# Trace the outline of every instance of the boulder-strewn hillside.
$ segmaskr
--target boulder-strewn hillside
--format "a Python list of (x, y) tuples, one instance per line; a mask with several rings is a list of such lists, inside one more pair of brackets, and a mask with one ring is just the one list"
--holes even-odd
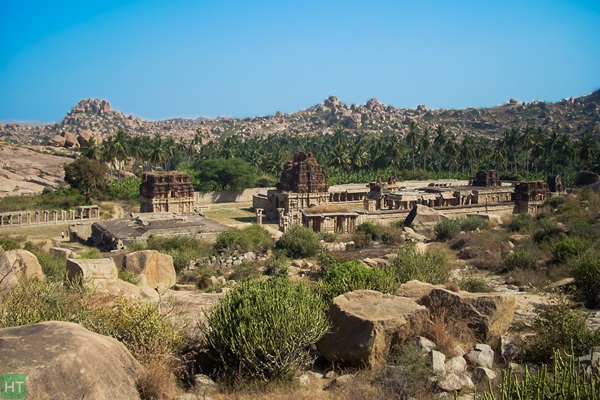
[(381, 104), (377, 99), (371, 99), (364, 105), (346, 105), (333, 96), (310, 108), (291, 114), (277, 113), (271, 116), (241, 119), (231, 118), (172, 119), (160, 121), (149, 121), (111, 109), (110, 105), (106, 100), (88, 99), (80, 101), (65, 117), (62, 121), (53, 125), (34, 126), (15, 124), (7, 124), (0, 127), (0, 137), (12, 142), (35, 144), (50, 144), (56, 146), (77, 147), (93, 137), (98, 144), (106, 136), (116, 133), (120, 128), (134, 135), (159, 135), (188, 138), (198, 132), (209, 138), (235, 133), (246, 135), (293, 134), (308, 135), (329, 133), (341, 126), (351, 131), (377, 132), (387, 130), (406, 131), (413, 120), (422, 128), (442, 124), (459, 134), (466, 133), (477, 135), (497, 136), (504, 130), (515, 126), (534, 125), (575, 135), (585, 132), (600, 133), (600, 90), (586, 96), (566, 99), (556, 103), (536, 101), (525, 103), (512, 99), (507, 103), (498, 107), (480, 109), (434, 110), (421, 105), (414, 109), (401, 109)]

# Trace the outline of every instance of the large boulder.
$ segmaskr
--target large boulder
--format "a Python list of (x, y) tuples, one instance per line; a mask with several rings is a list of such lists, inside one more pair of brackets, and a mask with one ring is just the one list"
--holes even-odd
[(429, 320), (429, 314), (426, 308), (417, 304), (414, 300), (369, 290), (359, 290), (338, 296), (334, 299), (329, 311), (329, 317), (332, 324), (331, 332), (326, 335), (316, 344), (320, 352), (328, 361), (350, 366), (377, 365), (384, 361), (389, 352), (391, 347), (397, 343), (402, 343), (412, 337), (422, 333)]
[(126, 347), (115, 339), (92, 332), (77, 324), (66, 322), (51, 321), (30, 325), (0, 329), (0, 363), (3, 373), (25, 374), (27, 399), (94, 399), (98, 400), (129, 399), (140, 399), (136, 386), (136, 378), (143, 368), (134, 358)]
[(156, 288), (159, 284), (163, 284), (168, 287), (172, 287), (176, 282), (176, 273), (174, 268), (173, 259), (170, 255), (163, 254), (155, 250), (146, 250), (129, 253), (124, 257), (124, 270), (133, 272), (137, 274), (145, 274), (147, 284), (151, 287)]
[(507, 331), (514, 318), (515, 302), (514, 296), (502, 294), (483, 294), (463, 292), (452, 292), (445, 289), (435, 288), (427, 295), (421, 298), (418, 303), (424, 305), (433, 313), (443, 308), (445, 314), (448, 318), (465, 321), (474, 332), (478, 340), (491, 344), (496, 344), (501, 336)]
[(0, 295), (8, 293), (12, 287), (16, 286), (20, 282), (32, 278), (36, 278), (40, 280), (44, 280), (45, 276), (39, 263), (36, 256), (27, 250), (11, 250), (0, 253)]
[(596, 184), (600, 181), (600, 175), (597, 174), (590, 171), (584, 171), (579, 172), (575, 178), (574, 183), (574, 187), (581, 187), (588, 186)]
[(80, 281), (91, 287), (116, 285), (118, 278), (118, 271), (113, 260), (108, 258), (101, 259), (71, 259), (67, 260), (67, 277), (70, 282), (78, 282)]
[(411, 228), (416, 232), (425, 235), (432, 235), (435, 225), (441, 221), (448, 218), (434, 209), (421, 204), (416, 204), (411, 210), (405, 220), (404, 225)]

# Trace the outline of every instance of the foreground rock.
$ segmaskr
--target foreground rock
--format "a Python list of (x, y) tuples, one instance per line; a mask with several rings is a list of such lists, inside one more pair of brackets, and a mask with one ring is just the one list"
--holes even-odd
[(148, 286), (155, 288), (160, 284), (170, 288), (176, 283), (176, 273), (174, 268), (173, 259), (170, 255), (163, 254), (155, 250), (146, 250), (129, 253), (125, 255), (123, 268), (128, 271), (131, 271), (137, 274), (144, 274)]
[(401, 343), (422, 332), (428, 321), (429, 317), (427, 309), (410, 299), (368, 290), (359, 290), (338, 296), (334, 299), (329, 312), (329, 317), (332, 324), (331, 333), (325, 335), (317, 344), (318, 349), (328, 361), (349, 366), (374, 366), (383, 362), (394, 344)]
[(500, 336), (506, 332), (514, 319), (515, 303), (514, 296), (499, 294), (482, 294), (463, 292), (458, 293), (438, 288), (434, 288), (417, 303), (424, 305), (433, 313), (443, 310), (448, 318), (465, 321), (474, 332), (479, 340), (487, 343), (494, 344), (499, 341)]
[(24, 250), (10, 250), (0, 253), (0, 296), (8, 292), (20, 282), (33, 278), (44, 280), (45, 276), (38, 261), (36, 256), (31, 252)]
[(30, 325), (0, 329), (0, 363), (3, 373), (17, 373), (26, 375), (27, 383), (27, 399), (95, 399), (99, 400), (128, 399), (140, 399), (136, 386), (136, 378), (143, 369), (123, 344), (112, 338), (94, 333), (74, 323), (52, 321)]

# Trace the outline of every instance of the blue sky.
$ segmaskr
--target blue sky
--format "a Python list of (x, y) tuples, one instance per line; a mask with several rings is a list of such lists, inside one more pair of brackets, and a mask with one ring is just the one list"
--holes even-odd
[(257, 0), (187, 1), (183, 0), (99, 1), (4, 1), (0, 7), (0, 120), (59, 121), (83, 97), (108, 99), (114, 109), (153, 120), (175, 117), (222, 116), (245, 117), (303, 110), (333, 95), (348, 104), (363, 104), (372, 97), (388, 105), (411, 108), (423, 103), (432, 108), (488, 107), (503, 103), (509, 99), (554, 101), (584, 95), (600, 88), (600, 1), (506, 0), (501, 1), (305, 0)]

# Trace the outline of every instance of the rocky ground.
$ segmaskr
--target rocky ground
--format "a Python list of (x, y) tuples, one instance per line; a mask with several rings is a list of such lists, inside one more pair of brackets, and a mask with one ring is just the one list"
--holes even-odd
[(38, 194), (42, 192), (44, 188), (57, 188), (64, 185), (64, 165), (73, 161), (69, 150), (60, 152), (53, 148), (49, 149), (39, 146), (16, 145), (0, 141), (0, 197)]

